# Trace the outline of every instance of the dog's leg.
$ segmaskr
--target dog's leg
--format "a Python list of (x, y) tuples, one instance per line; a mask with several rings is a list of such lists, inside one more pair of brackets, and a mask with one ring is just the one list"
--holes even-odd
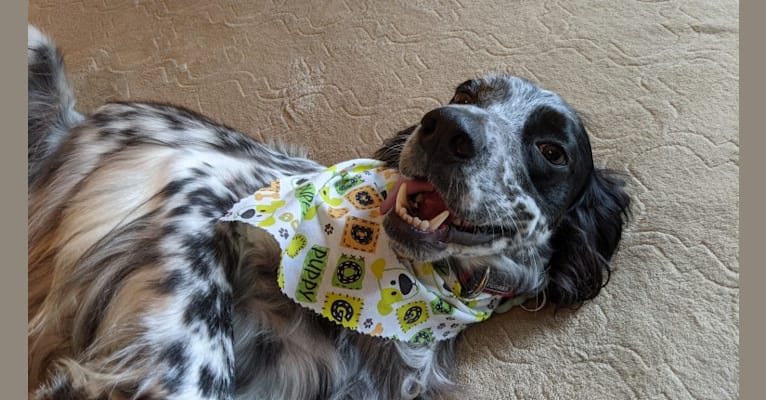
[[(224, 265), (231, 258), (218, 251), (218, 243), (210, 224), (211, 220), (189, 210), (185, 218), (177, 218), (186, 209), (178, 209), (179, 204), (190, 204), (186, 197), (195, 191), (177, 193), (174, 187), (143, 197), (131, 186), (100, 190), (107, 181), (125, 182), (129, 177), (147, 180), (141, 171), (122, 164), (117, 160), (104, 161), (116, 170), (97, 170), (78, 182), (74, 193), (59, 201), (37, 191), (32, 207), (39, 211), (41, 199), (47, 199), (60, 209), (82, 208), (87, 211), (55, 215), (30, 226), (31, 232), (48, 231), (50, 240), (32, 242), (31, 253), (52, 252), (52, 265), (30, 264), (33, 270), (48, 270), (52, 275), (50, 292), (30, 322), (30, 383), (38, 398), (63, 398), (94, 399), (98, 398), (193, 399), (229, 399), (232, 395), (233, 362), (231, 312), (231, 290), (225, 276)], [(97, 231), (112, 219), (120, 222), (102, 235)], [(141, 210), (135, 218), (130, 211)], [(142, 158), (126, 157), (141, 163)]]

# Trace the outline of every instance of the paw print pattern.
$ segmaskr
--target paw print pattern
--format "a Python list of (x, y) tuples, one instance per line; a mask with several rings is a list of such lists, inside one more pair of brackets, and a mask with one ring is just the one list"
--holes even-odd
[(371, 318), (367, 318), (364, 322), (363, 324), (366, 329), (372, 328), (373, 322)]
[(290, 236), (289, 235), (288, 231), (284, 228), (280, 228), (279, 230), (279, 234), (282, 238), (286, 239)]
[(332, 235), (332, 234), (334, 230), (333, 226), (330, 224), (326, 224), (324, 228), (324, 231), (327, 236)]

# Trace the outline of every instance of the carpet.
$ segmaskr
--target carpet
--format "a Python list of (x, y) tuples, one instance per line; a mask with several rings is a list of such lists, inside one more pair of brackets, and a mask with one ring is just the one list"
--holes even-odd
[(503, 399), (733, 399), (739, 397), (739, 255), (739, 132), (738, 111), (739, 52), (738, 1), (669, 0), (613, 1), (609, 0), (470, 2), (463, 0), (425, 1), (313, 1), (135, 0), (29, 0), (29, 20), (51, 35), (63, 50), (81, 110), (86, 112), (109, 100), (157, 100), (187, 106), (262, 140), (278, 139), (309, 145), (311, 156), (326, 164), (371, 155), (383, 139), (419, 120), (424, 112), (448, 101), (456, 84), (489, 71), (517, 74), (558, 92), (583, 114), (590, 132), (597, 165), (627, 173), (635, 214), (613, 263), (614, 275), (602, 295), (576, 311), (547, 309), (534, 313), (516, 309), (468, 330), (459, 347), (460, 369), (455, 379), (465, 391), (454, 398)]

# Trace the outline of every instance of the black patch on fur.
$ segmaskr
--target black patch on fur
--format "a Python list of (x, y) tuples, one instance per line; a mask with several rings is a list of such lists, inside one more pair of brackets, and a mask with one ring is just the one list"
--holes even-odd
[(462, 92), (475, 93), (478, 89), (480, 86), (480, 82), (477, 80), (473, 79), (465, 81), (456, 87), (455, 92)]
[(183, 178), (185, 179), (175, 180), (171, 182), (166, 185), (162, 192), (166, 197), (170, 197), (176, 195), (188, 185), (196, 181), (192, 178)]
[(188, 214), (193, 211), (191, 206), (187, 205), (182, 205), (177, 207), (176, 207), (169, 211), (168, 216), (172, 218), (178, 217), (183, 215)]
[(203, 217), (210, 219), (217, 217), (219, 217), (224, 213), (218, 210), (214, 210), (209, 208), (205, 208), (200, 211), (200, 215)]
[(401, 150), (408, 137), (414, 132), (418, 125), (413, 125), (404, 130), (398, 132), (396, 136), (385, 140), (382, 146), (375, 153), (374, 158), (379, 160), (385, 162), (388, 167), (398, 168)]
[[(197, 178), (205, 178), (210, 176), (209, 172), (200, 168), (194, 167), (195, 168), (191, 168), (190, 172)], [(213, 168), (209, 165), (206, 165), (210, 168)]]
[(553, 135), (560, 137), (563, 140), (567, 136), (564, 131), (567, 127), (567, 118), (558, 111), (551, 107), (547, 106), (540, 106), (531, 113), (525, 125), (525, 130), (533, 128), (538, 133)]
[(129, 121), (131, 121), (135, 119), (135, 118), (139, 116), (139, 112), (134, 109), (128, 109), (130, 110), (126, 110), (119, 114), (119, 118)]
[(181, 270), (174, 270), (162, 279), (158, 281), (154, 288), (162, 294), (172, 294), (177, 292), (178, 288), (182, 286), (186, 282), (186, 278), (184, 274)]
[[(120, 104), (134, 107), (137, 105), (142, 105), (149, 108), (149, 111), (156, 115), (159, 113), (169, 113), (180, 117), (189, 121), (194, 121), (195, 125), (201, 124), (214, 129), (221, 127), (230, 131), (235, 132), (235, 130), (224, 124), (215, 121), (210, 118), (185, 107), (157, 101), (143, 101), (140, 103), (118, 101), (112, 104)], [(178, 119), (178, 117), (173, 118)]]
[(162, 226), (161, 232), (163, 237), (165, 237), (178, 233), (179, 229), (178, 225), (174, 223), (167, 223)]
[(198, 383), (200, 391), (204, 397), (210, 397), (219, 398), (224, 397), (230, 392), (230, 381), (224, 377), (216, 375), (207, 364), (200, 369), (200, 374)]
[(174, 113), (170, 112), (161, 113), (162, 118), (166, 121), (170, 129), (177, 131), (182, 131), (186, 129), (187, 125), (185, 122)]
[(221, 289), (215, 286), (210, 286), (206, 292), (202, 291), (196, 292), (192, 297), (187, 309), (184, 311), (184, 321), (186, 325), (190, 325), (195, 322), (202, 321), (207, 328), (210, 336), (215, 336), (224, 333), (230, 332), (231, 326), (231, 304), (230, 295), (225, 294)]
[[(188, 254), (193, 254), (194, 256), (189, 262), (192, 271), (197, 275), (205, 279), (208, 277), (211, 272), (212, 264), (214, 262), (213, 255), (209, 250), (213, 248), (213, 242), (212, 237), (206, 234), (186, 234), (181, 240), (181, 242), (186, 249)], [(209, 249), (206, 253), (205, 249)]]
[(115, 129), (106, 127), (100, 127), (97, 132), (99, 139), (111, 141), (116, 134), (117, 132)]
[(135, 136), (138, 134), (138, 130), (134, 128), (125, 128), (120, 131), (119, 134), (124, 137), (130, 137)]
[(162, 385), (166, 388), (169, 393), (173, 393), (177, 391), (183, 382), (187, 372), (189, 359), (185, 351), (185, 342), (178, 341), (173, 343), (160, 352), (158, 359), (161, 363), (166, 363), (170, 367), (166, 369), (161, 379)]
[(114, 120), (114, 116), (104, 111), (102, 111), (94, 114), (89, 117), (89, 122), (94, 125), (97, 129), (102, 130), (110, 125)]
[(188, 204), (202, 206), (209, 209), (211, 208), (222, 213), (226, 211), (230, 205), (234, 203), (235, 201), (231, 195), (223, 197), (219, 196), (212, 190), (206, 187), (202, 187), (194, 190), (187, 195)]
[(250, 138), (240, 134), (233, 134), (232, 129), (220, 126), (215, 128), (219, 142), (212, 144), (219, 150), (230, 152), (235, 151), (237, 152), (252, 153), (256, 151), (256, 143)]

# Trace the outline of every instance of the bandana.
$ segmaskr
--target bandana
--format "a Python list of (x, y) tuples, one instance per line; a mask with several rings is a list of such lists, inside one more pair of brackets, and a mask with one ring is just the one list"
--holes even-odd
[(417, 343), (425, 343), (452, 338), (468, 325), (487, 319), (502, 298), (488, 293), (481, 293), (470, 299), (460, 298), (461, 288), (458, 279), (449, 269), (439, 263), (413, 262), (398, 257), (389, 246), (390, 242), (382, 227), (381, 204), (398, 179), (398, 172), (377, 160), (357, 159), (334, 165), (319, 173), (297, 176), (284, 176), (236, 203), (221, 220), (245, 223), (267, 231), (278, 243), (282, 251), (277, 282), (283, 293), (294, 301), (337, 324), (364, 334)]

